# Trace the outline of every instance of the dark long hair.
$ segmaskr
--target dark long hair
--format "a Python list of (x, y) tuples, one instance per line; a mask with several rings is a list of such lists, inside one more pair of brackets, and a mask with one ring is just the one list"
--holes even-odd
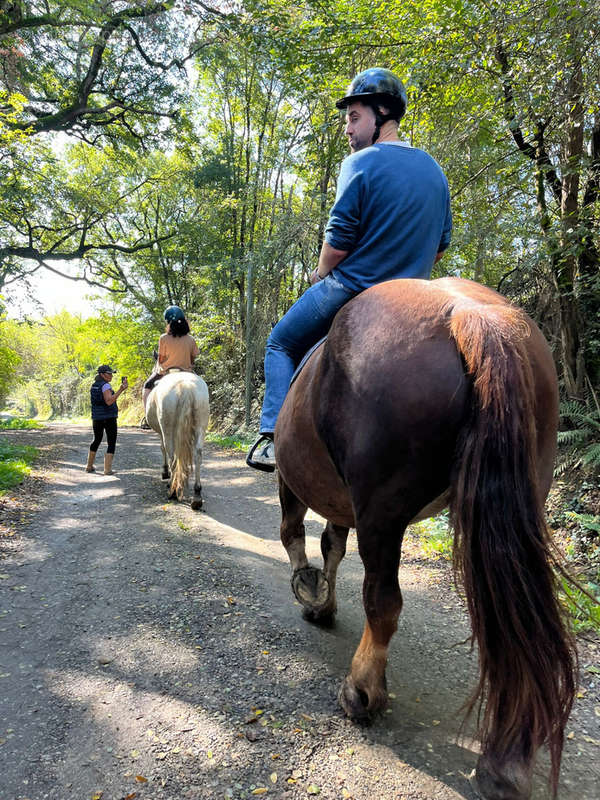
[(170, 322), (167, 326), (167, 332), (176, 337), (182, 337), (188, 334), (190, 330), (189, 324), (185, 318), (183, 319), (177, 319)]

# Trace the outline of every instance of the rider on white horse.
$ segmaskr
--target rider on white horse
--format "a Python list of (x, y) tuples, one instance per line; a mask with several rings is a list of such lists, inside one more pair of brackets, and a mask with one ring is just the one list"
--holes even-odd
[(192, 373), (195, 358), (199, 355), (199, 350), (195, 340), (189, 333), (190, 328), (183, 311), (180, 307), (173, 305), (167, 308), (164, 313), (164, 318), (166, 322), (166, 332), (159, 337), (157, 368), (144, 385), (142, 397), (145, 409), (150, 392), (157, 382), (171, 369), (176, 369)]

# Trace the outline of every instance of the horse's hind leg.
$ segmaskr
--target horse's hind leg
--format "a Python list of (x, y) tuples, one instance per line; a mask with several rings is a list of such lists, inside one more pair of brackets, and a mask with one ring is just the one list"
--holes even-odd
[[(324, 563), (323, 572), (329, 591), (326, 603), (316, 608), (305, 606), (304, 611), (305, 619), (323, 624), (331, 623), (337, 611), (336, 590), (337, 569), (346, 552), (346, 545), (349, 528), (335, 525), (328, 521), (321, 537), (321, 549)], [(295, 577), (297, 584), (304, 580), (302, 569)], [(294, 587), (294, 591), (297, 597), (298, 593)]]
[(202, 442), (199, 440), (196, 445), (194, 467), (194, 485), (193, 489), (194, 493), (194, 497), (191, 503), (191, 507), (193, 510), (197, 510), (201, 509), (203, 504), (202, 493), (202, 487), (200, 477), (200, 469), (203, 458), (203, 451)]
[(170, 476), (169, 468), (166, 449), (164, 443), (162, 433), (161, 438), (160, 444), (163, 457), (162, 478), (164, 480), (168, 480)]
[(280, 531), (281, 540), (287, 552), (292, 569), (292, 587), (294, 594), (303, 607), (305, 618), (317, 622), (330, 622), (336, 610), (335, 587), (337, 568), (345, 552), (345, 546), (348, 530), (328, 523), (322, 535), (321, 548), (324, 559), (324, 571), (309, 564), (306, 556), (304, 518), (307, 508), (293, 493), (279, 476), (279, 492), (282, 515)]
[(364, 565), (363, 600), (366, 616), (366, 620), (362, 638), (352, 660), (351, 670), (342, 683), (338, 697), (340, 704), (347, 715), (354, 719), (364, 719), (386, 708), (388, 697), (385, 673), (389, 643), (396, 629), (402, 606), (402, 597), (398, 580), (398, 574), (402, 538), (407, 520), (382, 526), (372, 521), (366, 526), (359, 521), (357, 529), (359, 552)]

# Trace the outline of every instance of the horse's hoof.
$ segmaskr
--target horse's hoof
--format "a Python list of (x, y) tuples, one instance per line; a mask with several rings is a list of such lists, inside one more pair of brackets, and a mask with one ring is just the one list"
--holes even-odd
[(163, 480), (167, 480), (170, 478), (170, 474), (168, 470), (163, 470), (162, 473), (162, 478)]
[(333, 628), (335, 625), (335, 609), (331, 612), (326, 612), (320, 613), (311, 608), (303, 607), (302, 614), (303, 619), (324, 628)]
[(343, 681), (338, 694), (338, 702), (347, 716), (354, 721), (359, 722), (366, 723), (371, 721), (372, 715), (368, 708), (369, 702), (368, 695), (363, 691), (357, 688), (351, 677), (347, 676)]
[(342, 682), (338, 695), (338, 702), (348, 717), (357, 722), (370, 723), (379, 714), (385, 710), (388, 704), (388, 694), (385, 685), (385, 677), (382, 689), (375, 689), (370, 693), (357, 686), (350, 673)]
[(522, 763), (507, 763), (503, 765), (502, 769), (494, 768), (486, 756), (480, 756), (476, 768), (469, 777), (470, 784), (481, 800), (528, 800), (531, 796), (532, 786), (531, 775), (524, 767)]
[(173, 492), (169, 492), (168, 496), (168, 500), (173, 500), (177, 501), (177, 495), (176, 491), (171, 491)]
[(329, 583), (321, 570), (314, 567), (309, 566), (296, 570), (293, 574), (291, 580), (291, 584), (293, 592), (298, 601), (312, 614), (313, 621), (319, 616), (331, 616), (331, 611), (325, 608), (328, 602), (330, 595), (330, 590)]
[(192, 510), (198, 510), (202, 509), (203, 503), (202, 497), (197, 499), (196, 498), (191, 501), (191, 506)]

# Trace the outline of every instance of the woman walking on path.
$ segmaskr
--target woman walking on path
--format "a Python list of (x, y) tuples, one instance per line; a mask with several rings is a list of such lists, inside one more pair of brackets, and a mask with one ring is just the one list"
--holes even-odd
[(97, 370), (97, 374), (90, 391), (92, 420), (94, 439), (90, 447), (86, 468), (86, 472), (95, 472), (94, 461), (105, 431), (107, 440), (107, 450), (104, 460), (104, 475), (113, 475), (112, 468), (117, 436), (117, 425), (118, 409), (116, 401), (119, 396), (128, 386), (127, 378), (122, 376), (120, 388), (114, 393), (110, 382), (115, 371), (109, 365), (100, 365)]

